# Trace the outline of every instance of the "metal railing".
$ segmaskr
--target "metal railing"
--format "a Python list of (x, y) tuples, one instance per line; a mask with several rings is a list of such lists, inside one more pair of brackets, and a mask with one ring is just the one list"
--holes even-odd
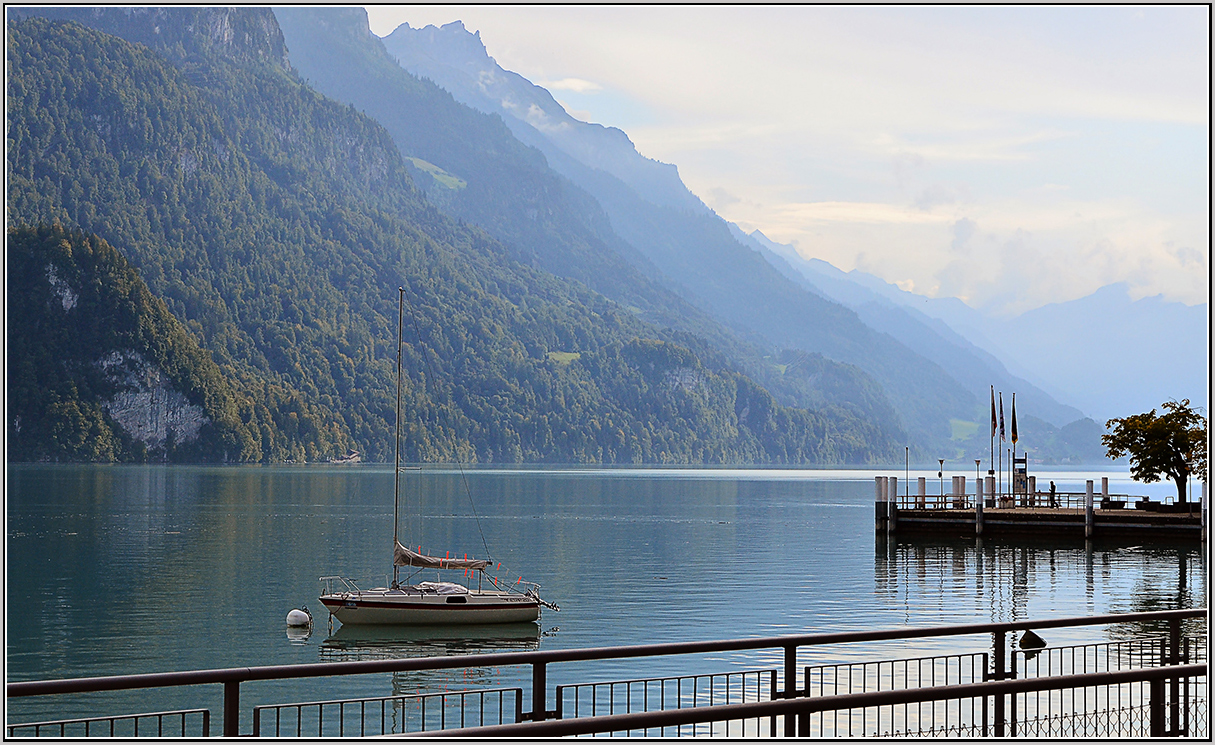
[[(1087, 501), (1087, 492), (1056, 492), (1053, 504), (1049, 492), (1024, 493), (995, 495), (984, 494), (986, 509), (1028, 508), (1085, 510)], [(900, 492), (894, 499), (899, 510), (936, 510), (975, 509), (975, 496), (974, 492), (963, 494), (905, 494)], [(1099, 492), (1094, 497), (1094, 510), (1136, 510), (1138, 503), (1148, 498), (1130, 495), (1110, 494), (1105, 500)], [(1162, 504), (1172, 506), (1177, 502), (1174, 496), (1166, 496), (1160, 499), (1148, 500), (1147, 505), (1157, 507)], [(1199, 502), (1191, 502), (1192, 508), (1195, 512), (1200, 508)]]
[(461, 727), (520, 722), (522, 717), (522, 688), (500, 688), (452, 692), (263, 705), (254, 707), (252, 736), (295, 737), (362, 737), (446, 729), (450, 724)]
[[(870, 662), (832, 664), (804, 668), (805, 696), (842, 696), (862, 693), (975, 683), (989, 680), (990, 655), (985, 652)], [(901, 711), (876, 709), (840, 710), (820, 713), (803, 724), (801, 729), (810, 728), (804, 735), (812, 737), (868, 737), (895, 729), (905, 733), (942, 733), (957, 735), (987, 732), (989, 709), (987, 699), (969, 701), (938, 702), (926, 709), (922, 706), (914, 710), (905, 706)]]
[[(556, 686), (556, 719), (563, 719), (644, 711), (689, 708), (771, 700), (778, 695), (776, 669), (633, 679)], [(652, 734), (665, 737), (672, 736), (755, 737), (765, 731), (764, 723), (757, 719), (734, 722), (723, 722), (716, 728), (692, 728), (686, 732), (679, 728), (672, 732), (661, 729)], [(776, 721), (771, 719), (766, 722), (768, 736), (776, 736)]]
[[(7, 697), (64, 694), (210, 684), (223, 686), (223, 735), (239, 736), (241, 685), (249, 682), (410, 671), (518, 665), (531, 667), (530, 710), (520, 713), (521, 723), (501, 726), (520, 727), (558, 717), (558, 709), (548, 709), (548, 666), (559, 663), (630, 659), (759, 650), (783, 651), (782, 688), (773, 694), (783, 699), (804, 699), (804, 689), (798, 689), (798, 650), (816, 646), (991, 634), (991, 683), (1007, 683), (1017, 672), (1009, 667), (1008, 633), (1016, 631), (1160, 621), (1169, 628), (1167, 659), (1171, 673), (1158, 680), (1205, 675), (1205, 666), (1176, 666), (1181, 658), (1181, 621), (1208, 616), (1205, 608), (1039, 620), (708, 641), (682, 642), (631, 646), (514, 652), (439, 657), (237, 668), (59, 680), (7, 683)], [(990, 692), (1005, 689), (987, 688), (973, 695), (992, 696), (993, 736), (1006, 735), (1006, 697)], [(1170, 683), (1169, 713), (1173, 731), (1177, 731), (1180, 714), (1179, 682)], [(904, 698), (899, 701), (938, 700), (932, 696), (959, 686), (937, 686), (918, 690), (928, 698)], [(1156, 680), (1154, 671), (1132, 670), (1094, 675), (1150, 675), (1127, 680)], [(1049, 682), (1063, 679), (1054, 677), (1011, 681), (1020, 684), (1049, 681), (1036, 691), (1062, 687)], [(765, 716), (768, 709), (752, 708), (728, 719), (746, 719)], [(798, 734), (797, 724), (786, 718), (784, 735)], [(905, 695), (909, 691), (883, 691), (855, 696)], [(745, 703), (725, 706), (759, 707), (763, 703)], [(811, 711), (795, 707), (779, 713)], [(617, 731), (636, 728), (628, 722)], [(804, 700), (822, 702), (832, 696)], [(645, 724), (650, 726), (679, 726), (675, 724)], [(646, 713), (670, 715), (672, 711)]]
[[(6, 725), (8, 737), (37, 737), (49, 735), (63, 737), (171, 737), (210, 736), (210, 711), (206, 709), (183, 710), (88, 718), (60, 720)], [(194, 715), (198, 715), (198, 730), (194, 731), (189, 727)], [(140, 722), (155, 719), (154, 728), (149, 721), (141, 729)]]
[[(495, 737), (557, 737), (645, 730), (751, 718), (782, 717), (786, 723), (798, 722), (797, 736), (808, 737), (808, 727), (802, 728), (812, 714), (831, 711), (898, 706), (931, 702), (976, 699), (1001, 699), (1031, 692), (1053, 690), (1080, 690), (1142, 682), (1147, 683), (1150, 693), (1148, 708), (1150, 723), (1147, 736), (1162, 737), (1172, 733), (1167, 729), (1165, 682), (1175, 679), (1185, 680), (1207, 676), (1207, 665), (1199, 664), (1057, 677), (994, 681), (959, 685), (818, 697), (805, 697), (764, 702), (536, 722), (426, 733), (422, 735), (470, 738)], [(884, 736), (900, 736), (908, 733), (891, 728), (878, 733)], [(1203, 737), (1205, 732), (1192, 735)]]

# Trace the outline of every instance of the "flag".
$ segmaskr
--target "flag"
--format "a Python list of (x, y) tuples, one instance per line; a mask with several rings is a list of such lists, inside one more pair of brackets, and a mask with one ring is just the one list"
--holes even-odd
[(1002, 443), (1006, 438), (1004, 419), (1004, 412), (1002, 400), (1002, 392), (1000, 393), (999, 416), (999, 438)]
[(1013, 392), (1011, 418), (1011, 439), (1012, 443), (1016, 444), (1018, 440), (1018, 435), (1016, 414), (1015, 405), (1015, 394)]
[(994, 386), (991, 386), (991, 430), (990, 437), (994, 440), (997, 430), (997, 421), (996, 404)]

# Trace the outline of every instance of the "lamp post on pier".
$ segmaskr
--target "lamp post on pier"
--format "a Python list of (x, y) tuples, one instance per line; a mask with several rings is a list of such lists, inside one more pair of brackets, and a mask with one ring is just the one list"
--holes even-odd
[(938, 476), (940, 480), (941, 497), (943, 502), (943, 467), (944, 459), (939, 458), (939, 469)]

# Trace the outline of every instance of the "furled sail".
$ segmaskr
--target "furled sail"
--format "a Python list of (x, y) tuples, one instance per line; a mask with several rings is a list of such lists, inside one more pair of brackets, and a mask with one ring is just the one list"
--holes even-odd
[(439, 569), (469, 569), (478, 570), (485, 569), (491, 563), (487, 560), (447, 558), (432, 557), (415, 552), (396, 542), (394, 553), (394, 566), (408, 566)]

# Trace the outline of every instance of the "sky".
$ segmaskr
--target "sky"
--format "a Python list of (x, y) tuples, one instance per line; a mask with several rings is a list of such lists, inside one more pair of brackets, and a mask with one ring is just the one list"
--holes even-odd
[(1087, 295), (1110, 283), (1126, 282), (1133, 298), (1155, 295), (1189, 304), (1208, 302), (1210, 282), (1210, 12), (1203, 6), (826, 7), (820, 6), (491, 6), (368, 6), (371, 31), (383, 37), (404, 22), (415, 28), (462, 20), (500, 65), (550, 90), (572, 116), (624, 130), (644, 156), (676, 165), (686, 185), (722, 217), (847, 271), (860, 268), (921, 296), (956, 297), (992, 315), (1005, 316)]

